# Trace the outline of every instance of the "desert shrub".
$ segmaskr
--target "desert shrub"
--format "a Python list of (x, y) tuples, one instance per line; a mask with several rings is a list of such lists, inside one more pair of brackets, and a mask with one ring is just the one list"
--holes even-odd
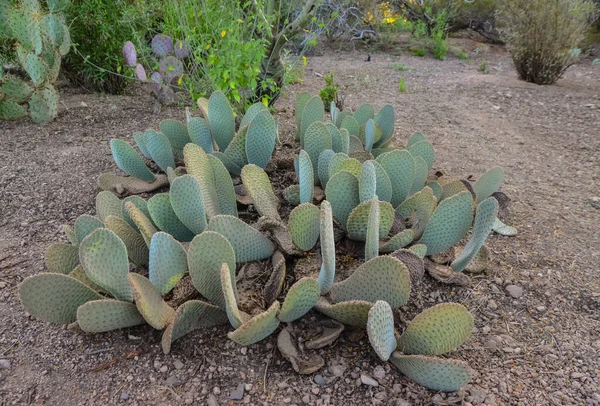
[(329, 111), (330, 106), (333, 101), (338, 106), (338, 98), (339, 84), (336, 83), (334, 79), (334, 73), (330, 71), (330, 74), (324, 76), (323, 78), (325, 82), (325, 87), (320, 90), (319, 95), (324, 104), (326, 111)]
[(151, 37), (151, 31), (159, 25), (160, 3), (156, 0), (73, 0), (72, 5), (69, 10), (69, 17), (72, 22), (70, 29), (75, 48), (66, 58), (65, 69), (70, 79), (79, 84), (100, 91), (111, 93), (121, 93), (129, 82), (127, 75), (122, 75), (124, 65), (121, 52), (124, 43), (130, 39), (137, 47), (139, 56), (141, 60), (148, 52), (148, 48), (144, 46)]
[(532, 0), (525, 2), (518, 0), (499, 0), (498, 22), (503, 27), (503, 34), (518, 74), (521, 79), (539, 84), (551, 84), (557, 81), (576, 60), (579, 53), (575, 49), (584, 38), (588, 30), (598, 15), (598, 9), (592, 0)]
[(445, 60), (447, 51), (449, 47), (447, 39), (447, 19), (446, 14), (443, 10), (436, 18), (436, 23), (433, 27), (431, 31), (431, 39), (433, 43), (433, 52), (436, 58), (440, 60)]
[(406, 84), (403, 78), (404, 77), (400, 77), (398, 83), (398, 88), (401, 93), (407, 92), (406, 91)]

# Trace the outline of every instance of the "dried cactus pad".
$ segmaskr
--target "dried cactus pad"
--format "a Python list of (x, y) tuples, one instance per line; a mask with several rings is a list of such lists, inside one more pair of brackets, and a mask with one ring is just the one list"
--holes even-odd
[(227, 322), (227, 317), (226, 313), (217, 307), (208, 303), (198, 300), (189, 300), (181, 305), (176, 311), (172, 320), (164, 331), (161, 342), (164, 354), (169, 354), (173, 342), (187, 334), (197, 329), (222, 324)]
[(60, 324), (68, 324), (76, 321), (76, 313), (79, 306), (89, 301), (94, 300), (102, 299), (101, 295), (93, 290), (83, 283), (72, 277), (67, 275), (54, 273), (44, 273), (26, 278), (19, 286), (19, 295), (25, 309), (29, 313), (37, 318), (48, 322)]
[(277, 137), (277, 125), (275, 121), (268, 110), (263, 110), (256, 114), (249, 125), (245, 141), (245, 150), (247, 158), (249, 164), (254, 164), (262, 168), (266, 167), (272, 155)]
[(129, 175), (140, 179), (146, 182), (151, 182), (155, 180), (155, 176), (150, 172), (143, 159), (129, 144), (122, 140), (116, 139), (111, 139), (110, 146), (114, 160), (117, 165), (121, 170)]
[(319, 208), (311, 203), (303, 203), (292, 210), (289, 217), (288, 225), (292, 240), (295, 246), (304, 251), (308, 251), (312, 249), (316, 243), (319, 237), (320, 230), (319, 226), (320, 222), (320, 212)]
[(449, 352), (461, 345), (471, 334), (474, 324), (473, 317), (463, 305), (452, 303), (442, 303), (425, 310), (414, 318), (399, 339), (397, 349), (406, 354), (439, 355)]
[(133, 300), (133, 295), (130, 287), (127, 281), (127, 277), (129, 273), (129, 266), (127, 250), (125, 245), (115, 233), (105, 228), (101, 228), (94, 231), (81, 242), (79, 249), (80, 262), (90, 280), (110, 293), (117, 299), (130, 302)]
[(254, 205), (260, 216), (266, 216), (275, 219), (280, 219), (278, 210), (279, 208), (279, 201), (274, 193), (268, 176), (264, 170), (259, 166), (252, 164), (250, 164), (243, 167), (241, 174), (242, 181), (254, 203)]
[(276, 300), (266, 311), (248, 320), (234, 331), (228, 333), (228, 337), (239, 345), (246, 346), (253, 344), (267, 337), (275, 331), (279, 325), (280, 322), (277, 316), (280, 309), (280, 303)]
[(210, 231), (206, 231), (201, 234), (196, 236), (190, 244), (188, 254), (188, 266), (193, 285), (201, 294), (211, 302), (222, 309), (225, 309), (225, 301), (221, 284), (221, 268), (224, 263), (228, 265), (230, 272), (230, 278), (235, 290), (235, 254), (233, 248), (227, 239), (220, 234)]
[(342, 227), (345, 228), (347, 223), (348, 218), (353, 209), (359, 204), (359, 182), (357, 178), (348, 171), (341, 171), (332, 176), (329, 180), (325, 192), (326, 198), (330, 203), (332, 208), (333, 214)]
[(166, 35), (162, 34), (158, 34), (153, 37), (151, 44), (152, 50), (155, 55), (160, 56), (165, 56), (173, 51), (173, 42), (172, 38)]
[(504, 170), (500, 167), (495, 167), (485, 173), (477, 180), (473, 186), (474, 191), (476, 196), (476, 205), (482, 202), (489, 197), (498, 190), (504, 181)]
[(54, 243), (47, 247), (45, 254), (45, 262), (49, 272), (64, 274), (67, 274), (72, 271), (79, 262), (79, 248), (70, 244), (58, 243)]
[(407, 249), (412, 252), (420, 258), (423, 259), (427, 254), (427, 246), (423, 244), (416, 244)]
[(211, 94), (208, 103), (208, 122), (214, 139), (220, 150), (224, 151), (235, 135), (235, 120), (232, 108), (224, 94), (220, 91), (216, 91)]
[(214, 231), (224, 236), (231, 244), (235, 252), (236, 260), (239, 263), (266, 259), (270, 257), (275, 249), (275, 245), (265, 236), (257, 230), (242, 221), (239, 218), (227, 215), (219, 215), (212, 218), (207, 229), (210, 231)]
[(77, 321), (81, 329), (86, 332), (93, 332), (97, 333), (135, 326), (146, 323), (144, 319), (136, 307), (133, 303), (110, 299), (105, 299), (101, 300), (96, 300), (87, 302), (79, 307), (77, 311)]
[(172, 290), (184, 275), (187, 269), (187, 254), (183, 246), (170, 235), (163, 232), (157, 232), (152, 236), (149, 253), (149, 279), (153, 285), (157, 288), (161, 295), (165, 295)]
[(300, 318), (315, 306), (320, 296), (320, 288), (319, 284), (315, 279), (305, 277), (296, 282), (289, 290), (277, 317), (282, 322), (292, 322)]
[(392, 310), (389, 304), (384, 301), (377, 301), (368, 313), (367, 330), (370, 343), (381, 360), (387, 361), (395, 349), (397, 344), (394, 332), (394, 319)]
[(140, 313), (149, 324), (156, 329), (163, 330), (168, 323), (173, 317), (175, 312), (162, 298), (159, 292), (148, 279), (141, 275), (136, 273), (129, 273), (128, 278), (134, 295), (135, 303)]
[[(372, 201), (367, 201), (360, 204), (353, 209), (348, 218), (346, 228), (349, 238), (356, 241), (365, 241), (367, 236), (368, 222)], [(393, 224), (395, 215), (394, 210), (391, 204), (387, 202), (378, 202), (379, 206), (379, 239), (385, 238), (388, 234)]]
[(433, 191), (430, 187), (426, 187), (413, 195), (396, 208), (396, 213), (406, 219), (411, 219), (412, 225), (412, 229), (415, 234), (415, 238), (419, 239), (422, 235), (437, 205), (437, 201), (434, 195)]
[(157, 232), (157, 231), (154, 225), (151, 221), (141, 209), (137, 207), (135, 203), (131, 201), (124, 203), (124, 208), (128, 215), (134, 223), (138, 230), (139, 230), (147, 245), (149, 247), (152, 235)]
[(388, 256), (380, 256), (367, 261), (354, 271), (352, 275), (343, 281), (334, 284), (330, 292), (331, 298), (334, 303), (353, 300), (367, 301), (373, 303), (379, 300), (383, 300), (389, 303), (392, 308), (395, 309), (406, 304), (411, 291), (411, 282), (408, 270), (402, 262), (395, 258)]
[(499, 207), (498, 201), (492, 197), (489, 197), (482, 202), (477, 206), (476, 215), (472, 233), (469, 241), (462, 252), (451, 264), (452, 268), (457, 271), (463, 271), (480, 250), (492, 229), (495, 220), (498, 213)]
[(366, 327), (368, 319), (368, 314), (373, 305), (374, 304), (366, 301), (356, 300), (347, 301), (334, 304), (329, 303), (325, 298), (321, 297), (315, 306), (315, 309), (329, 317), (330, 317), (344, 324), (362, 328)]
[(100, 189), (113, 192), (119, 195), (126, 194), (133, 194), (148, 193), (169, 184), (168, 179), (166, 175), (159, 174), (153, 182), (149, 183), (135, 177), (127, 176), (125, 177), (106, 173), (99, 176), (98, 183)]
[(471, 194), (467, 191), (463, 191), (456, 195), (442, 201), (438, 206), (431, 217), (424, 231), (421, 239), (418, 243), (427, 245), (427, 255), (433, 255), (442, 252), (458, 243), (467, 233), (473, 221), (473, 203)]
[(444, 359), (419, 355), (402, 355), (395, 351), (391, 356), (390, 360), (402, 373), (410, 379), (427, 388), (432, 390), (449, 392), (456, 391), (468, 383), (471, 379), (471, 370), (467, 363), (463, 361), (448, 359)]

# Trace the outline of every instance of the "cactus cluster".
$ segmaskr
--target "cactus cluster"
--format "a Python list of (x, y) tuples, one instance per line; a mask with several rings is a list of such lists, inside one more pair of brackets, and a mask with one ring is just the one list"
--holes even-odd
[(29, 115), (36, 124), (50, 121), (57, 116), (58, 93), (54, 86), (60, 72), (61, 58), (67, 54), (71, 45), (68, 25), (66, 24), (64, 12), (69, 4), (69, 0), (47, 0), (45, 6), (36, 0), (13, 2), (6, 0), (0, 0), (0, 36), (14, 42), (18, 62), (31, 81), (26, 81), (17, 76), (5, 73), (0, 66), (0, 120), (16, 120)]
[[(163, 332), (162, 347), (167, 354), (176, 340), (197, 329), (229, 322), (232, 328), (227, 337), (241, 345), (257, 343), (275, 332), (281, 324), (296, 321), (312, 309), (347, 325), (367, 329), (369, 340), (380, 359), (393, 362), (404, 375), (431, 389), (448, 391), (457, 390), (471, 379), (471, 370), (464, 362), (434, 357), (456, 349), (470, 336), (474, 320), (461, 304), (441, 304), (419, 314), (399, 335), (395, 331), (394, 312), (405, 306), (426, 271), (437, 279), (447, 282), (470, 280), (461, 271), (481, 272), (486, 267), (489, 253), (484, 243), (493, 228), (505, 227), (497, 218), (503, 200), (497, 192), (505, 177), (501, 168), (491, 169), (475, 183), (443, 177), (429, 178), (434, 157), (432, 145), (419, 133), (411, 137), (405, 149), (389, 146), (394, 127), (393, 108), (383, 108), (376, 116), (372, 108), (362, 106), (353, 114), (331, 110), (336, 123), (343, 114), (341, 129), (308, 111), (319, 103), (313, 97), (305, 100), (299, 128), (306, 126), (295, 168), (299, 183), (282, 191), (285, 200), (297, 203), (289, 215), (282, 215), (281, 203), (265, 170), (277, 136), (277, 126), (263, 106), (255, 105), (246, 113), (236, 134), (231, 108), (220, 92), (199, 103), (205, 118), (188, 118), (188, 126), (169, 120), (161, 122), (160, 132), (151, 131), (133, 136), (142, 154), (155, 162), (168, 175), (155, 175), (131, 146), (119, 140), (110, 141), (115, 161), (130, 177), (101, 178), (102, 191), (96, 198), (96, 216), (82, 215), (72, 227), (65, 227), (70, 244), (51, 244), (46, 253), (47, 272), (27, 278), (20, 286), (20, 296), (26, 310), (40, 319), (95, 333), (147, 323)], [(364, 243), (363, 261), (344, 279), (336, 278), (336, 243), (344, 236)], [(237, 284), (237, 270), (256, 260), (271, 271), (261, 293), (252, 291), (253, 303), (245, 301), (247, 286)], [(311, 275), (298, 278), (287, 288), (289, 262), (319, 246), (322, 266)], [(350, 138), (348, 127), (358, 128), (355, 142), (360, 156), (334, 149), (332, 133), (340, 134), (342, 148)], [(259, 216), (257, 223), (250, 225), (238, 217), (238, 204), (252, 206)], [(168, 185), (170, 190), (145, 199), (135, 194)], [(242, 182), (235, 186), (231, 176), (239, 176)], [(134, 194), (124, 199), (112, 192)]]
[[(209, 155), (210, 159), (206, 164), (214, 167), (215, 174), (205, 175), (211, 179), (216, 176), (230, 177), (222, 172), (222, 166), (233, 175), (240, 175), (244, 166), (251, 163), (265, 169), (271, 158), (278, 135), (278, 126), (265, 105), (258, 103), (251, 106), (244, 115), (237, 131), (233, 110), (224, 94), (218, 90), (212, 94), (209, 99), (198, 99), (198, 105), (203, 117), (192, 117), (188, 111), (186, 124), (172, 119), (164, 119), (159, 126), (159, 131), (150, 129), (144, 132), (133, 133), (133, 137), (141, 155), (128, 143), (119, 139), (111, 139), (110, 144), (113, 157), (118, 167), (129, 176), (125, 177), (104, 173), (99, 179), (100, 188), (120, 194), (135, 194), (152, 191), (167, 185), (181, 173), (177, 165), (184, 157), (184, 149), (189, 143), (199, 147), (188, 153)], [(153, 173), (146, 165), (144, 157), (153, 161), (159, 169), (168, 175)], [(205, 170), (203, 162), (196, 170)], [(187, 167), (188, 174), (194, 168)], [(217, 181), (217, 187), (223, 187), (221, 183)]]

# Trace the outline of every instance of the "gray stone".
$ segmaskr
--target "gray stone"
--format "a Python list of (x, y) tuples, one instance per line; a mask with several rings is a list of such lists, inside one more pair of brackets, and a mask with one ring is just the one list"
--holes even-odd
[(243, 399), (244, 395), (244, 389), (245, 391), (244, 384), (240, 383), (234, 390), (230, 392), (229, 399), (238, 401)]
[(327, 383), (322, 375), (319, 374), (314, 377), (314, 381), (317, 385), (322, 386), (328, 385), (327, 384)]
[(207, 405), (210, 406), (219, 406), (218, 402), (215, 396), (216, 395), (210, 394), (207, 399)]
[(379, 365), (374, 368), (373, 373), (374, 378), (378, 380), (382, 380), (384, 379), (386, 374), (385, 369), (381, 366)]
[(363, 373), (363, 374), (360, 375), (360, 379), (361, 383), (369, 386), (373, 386), (375, 387), (379, 386), (379, 383), (371, 377)]
[(180, 386), (184, 383), (182, 381), (173, 375), (170, 375), (166, 380), (166, 385), (168, 386), (175, 387)]
[(182, 369), (184, 366), (183, 362), (178, 359), (176, 359), (173, 363), (174, 367), (178, 370)]
[(129, 399), (129, 395), (125, 392), (121, 392), (120, 397), (121, 400), (125, 400)]
[(515, 285), (509, 285), (505, 288), (511, 297), (519, 299), (523, 294), (523, 289), (521, 286)]
[(494, 300), (489, 300), (487, 304), (487, 307), (493, 310), (495, 310), (499, 307), (498, 306)]
[(333, 376), (339, 377), (343, 376), (344, 373), (347, 368), (346, 366), (340, 365), (333, 365), (335, 366), (330, 366), (329, 369)]
[(5, 359), (0, 359), (0, 370), (5, 370), (10, 368), (11, 364), (9, 360)]

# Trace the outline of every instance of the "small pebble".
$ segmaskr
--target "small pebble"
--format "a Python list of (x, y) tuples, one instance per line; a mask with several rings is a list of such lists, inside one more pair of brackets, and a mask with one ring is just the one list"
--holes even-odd
[(5, 359), (0, 359), (0, 370), (5, 370), (10, 368), (11, 364), (9, 360)]
[(176, 359), (173, 363), (174, 367), (178, 370), (182, 369), (184, 366), (183, 362), (178, 359)]
[(523, 295), (523, 289), (521, 286), (513, 285), (509, 285), (505, 288), (511, 297), (518, 299)]
[(373, 386), (375, 387), (379, 386), (379, 383), (371, 377), (363, 373), (363, 374), (360, 375), (360, 379), (361, 383), (369, 386)]

